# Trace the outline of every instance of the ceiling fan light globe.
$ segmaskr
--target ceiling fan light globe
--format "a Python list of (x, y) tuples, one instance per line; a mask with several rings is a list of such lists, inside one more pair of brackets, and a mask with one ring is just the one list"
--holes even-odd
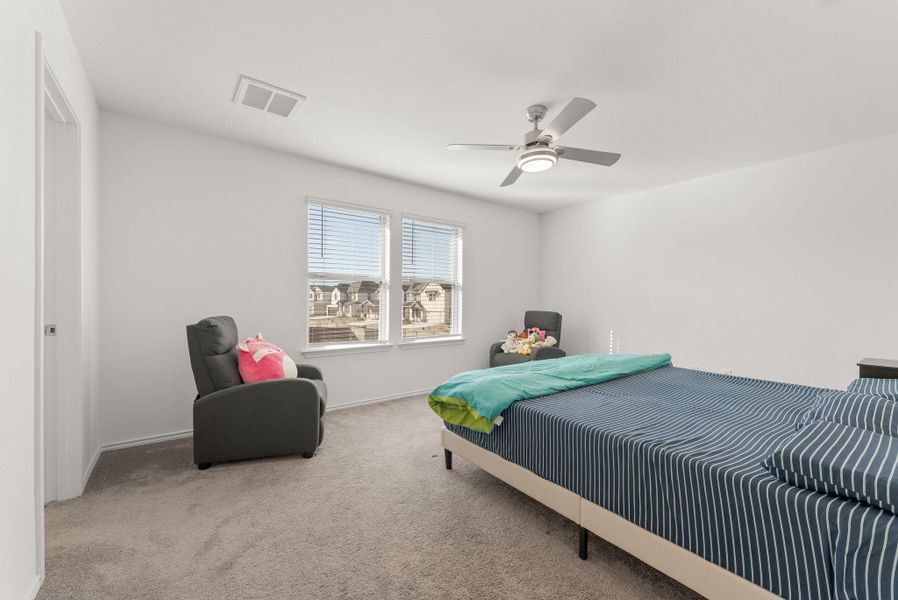
[(520, 156), (517, 165), (520, 170), (529, 173), (543, 172), (553, 167), (557, 160), (557, 155), (552, 149), (538, 149), (526, 152)]
[(532, 158), (523, 160), (519, 165), (519, 168), (523, 171), (533, 173), (546, 171), (554, 166), (555, 162), (547, 158)]

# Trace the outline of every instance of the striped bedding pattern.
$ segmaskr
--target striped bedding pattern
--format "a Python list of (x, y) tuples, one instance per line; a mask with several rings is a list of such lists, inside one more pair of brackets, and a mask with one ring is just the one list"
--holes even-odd
[(893, 514), (898, 513), (898, 481), (894, 478), (898, 469), (898, 445), (894, 437), (829, 421), (816, 421), (775, 451), (764, 463), (781, 479), (805, 488), (855, 499), (884, 509)]
[(891, 436), (898, 436), (898, 402), (878, 395), (849, 392), (823, 392), (818, 396), (813, 408), (807, 412), (800, 421), (799, 425), (804, 426), (815, 421), (824, 420)]
[(449, 425), (449, 429), (466, 439), (509, 460), (787, 599), (897, 598), (898, 532), (894, 514), (854, 501), (782, 483), (761, 465), (778, 445), (795, 435), (797, 422), (813, 406), (820, 389), (667, 367), (617, 380), (516, 403), (505, 411), (503, 424), (488, 434)]
[(894, 400), (898, 400), (898, 379), (861, 378), (853, 381), (848, 387), (848, 391), (863, 393), (880, 395)]

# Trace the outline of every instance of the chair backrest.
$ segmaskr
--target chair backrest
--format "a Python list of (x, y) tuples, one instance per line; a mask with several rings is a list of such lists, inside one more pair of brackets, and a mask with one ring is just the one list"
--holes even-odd
[(190, 360), (199, 396), (203, 396), (215, 391), (242, 384), (242, 380), (239, 374), (237, 356), (237, 328), (233, 318), (226, 316), (219, 316), (204, 319), (195, 324), (186, 326)]
[(524, 323), (526, 328), (536, 327), (545, 331), (547, 336), (551, 336), (555, 338), (560, 346), (561, 338), (561, 332), (562, 314), (551, 311), (545, 311), (531, 310), (525, 312)]

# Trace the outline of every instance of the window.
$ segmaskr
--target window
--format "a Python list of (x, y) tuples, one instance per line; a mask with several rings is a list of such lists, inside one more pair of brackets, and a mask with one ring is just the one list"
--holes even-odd
[(310, 345), (378, 342), (388, 339), (387, 318), (388, 314), (387, 243), (389, 224), (389, 215), (375, 211), (310, 200), (308, 206), (308, 275), (309, 295), (308, 318), (308, 341)]
[(461, 276), (462, 228), (458, 225), (429, 221), (412, 217), (405, 217), (402, 226), (402, 282), (403, 294), (402, 317), (402, 339), (409, 339), (455, 335), (461, 335), (461, 314), (462, 280)]

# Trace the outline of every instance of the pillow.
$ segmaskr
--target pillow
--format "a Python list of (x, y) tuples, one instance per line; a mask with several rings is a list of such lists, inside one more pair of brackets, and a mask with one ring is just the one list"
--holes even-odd
[(838, 423), (882, 434), (898, 437), (898, 403), (876, 395), (859, 393), (835, 391), (828, 391), (819, 393), (813, 407), (807, 411), (799, 421), (797, 430), (814, 421), (823, 420)]
[(238, 353), (238, 367), (241, 378), (245, 383), (284, 378), (297, 378), (297, 364), (280, 348), (265, 341), (260, 332), (255, 338), (247, 338), (237, 345)]
[(860, 501), (893, 513), (898, 512), (898, 478), (893, 476), (898, 470), (898, 439), (885, 435), (829, 421), (816, 421), (785, 442), (764, 461), (763, 465), (782, 481), (802, 488), (836, 495)]
[(898, 379), (861, 378), (853, 381), (848, 387), (848, 391), (855, 392), (879, 395), (893, 400), (898, 401)]

